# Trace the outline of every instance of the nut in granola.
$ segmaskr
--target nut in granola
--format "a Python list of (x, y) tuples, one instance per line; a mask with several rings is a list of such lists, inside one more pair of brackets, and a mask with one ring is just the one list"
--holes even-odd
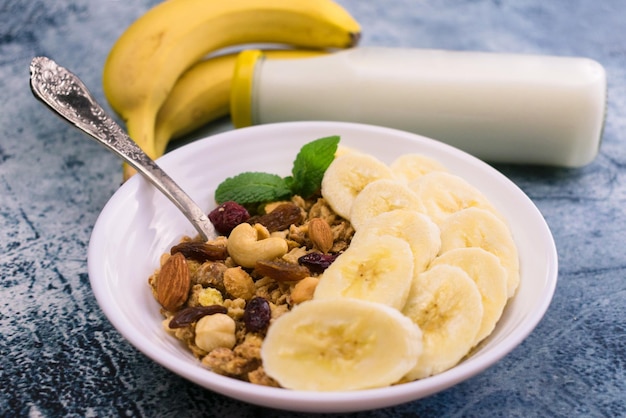
[(300, 281), (296, 283), (291, 293), (291, 303), (295, 305), (312, 299), (314, 295), (315, 289), (319, 281), (318, 277), (309, 276)]
[(256, 289), (253, 279), (247, 272), (240, 267), (227, 268), (224, 273), (223, 278), (225, 289), (229, 294), (235, 298), (241, 298), (245, 300), (249, 300), (254, 296)]
[(333, 233), (330, 226), (326, 220), (322, 218), (314, 218), (309, 221), (308, 228), (308, 234), (309, 238), (312, 242), (321, 252), (326, 253), (333, 247), (334, 239)]
[(167, 310), (171, 312), (175, 312), (187, 301), (191, 283), (190, 272), (185, 258), (182, 253), (176, 253), (168, 258), (161, 268), (156, 283), (156, 291), (157, 301)]

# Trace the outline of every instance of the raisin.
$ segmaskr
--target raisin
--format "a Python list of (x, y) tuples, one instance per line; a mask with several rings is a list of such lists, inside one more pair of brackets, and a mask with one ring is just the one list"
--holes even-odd
[(169, 323), (169, 328), (181, 328), (190, 324), (205, 316), (220, 313), (226, 314), (228, 312), (226, 307), (219, 305), (212, 305), (208, 306), (187, 307), (177, 312)]
[(180, 252), (185, 258), (197, 261), (197, 262), (202, 263), (209, 261), (224, 260), (227, 258), (228, 254), (226, 246), (222, 245), (218, 245), (197, 241), (187, 241), (176, 245), (171, 248), (170, 253), (173, 255)]
[(250, 217), (249, 213), (246, 208), (233, 201), (228, 201), (223, 203), (209, 213), (208, 217), (213, 224), (218, 233), (226, 236), (238, 225), (247, 221)]
[(252, 217), (247, 221), (252, 224), (259, 223), (267, 228), (269, 232), (272, 232), (284, 230), (288, 228), (292, 225), (301, 225), (303, 218), (301, 208), (292, 203), (284, 203), (279, 205), (268, 214)]
[(258, 275), (269, 277), (277, 281), (299, 281), (311, 275), (309, 269), (305, 266), (278, 260), (274, 261), (266, 260), (260, 260), (256, 262), (254, 270)]
[(271, 317), (271, 309), (268, 301), (264, 297), (255, 296), (247, 303), (244, 311), (243, 318), (247, 331), (261, 333), (266, 331), (269, 325)]
[(339, 254), (324, 254), (317, 252), (313, 252), (298, 258), (298, 263), (303, 266), (305, 266), (313, 272), (320, 274), (333, 263)]

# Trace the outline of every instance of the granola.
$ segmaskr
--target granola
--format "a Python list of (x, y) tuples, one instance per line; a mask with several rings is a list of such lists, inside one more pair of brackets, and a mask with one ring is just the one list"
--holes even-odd
[[(269, 221), (273, 230), (267, 230), (268, 236), (282, 238), (287, 244), (287, 252), (281, 257), (271, 260), (273, 269), (298, 268), (298, 276), (289, 277), (290, 271), (282, 271), (279, 279), (274, 278), (272, 274), (260, 274), (258, 269), (237, 265), (227, 251), (218, 251), (228, 247), (228, 238), (221, 236), (208, 244), (212, 255), (198, 256), (198, 240), (185, 236), (177, 247), (177, 252), (184, 254), (190, 279), (189, 291), (181, 307), (172, 311), (161, 308), (164, 329), (180, 341), (208, 368), (216, 373), (260, 385), (279, 387), (278, 383), (264, 372), (260, 355), (260, 350), (268, 325), (296, 305), (310, 299), (323, 269), (314, 262), (309, 269), (298, 261), (307, 256), (311, 259), (330, 260), (349, 246), (354, 230), (349, 222), (335, 214), (323, 198), (317, 197), (307, 200), (295, 195), (289, 202), (289, 206), (300, 210), (300, 220), (294, 220), (294, 211), (280, 202), (266, 206), (269, 215), (250, 217), (249, 223)], [(223, 307), (223, 312), (234, 321), (234, 344), (229, 343), (229, 338), (223, 338), (217, 343), (222, 345), (208, 351), (200, 347), (196, 328), (204, 313), (196, 313), (201, 317), (196, 319), (192, 313), (187, 312), (192, 321), (188, 323), (172, 320), (184, 310), (210, 306)], [(325, 247), (326, 253), (319, 249), (319, 240), (311, 236), (309, 226), (312, 219), (322, 221), (329, 226), (333, 242)], [(263, 326), (256, 325), (252, 328), (249, 322), (252, 300), (260, 297), (268, 307), (268, 323)], [(274, 226), (281, 224), (271, 214), (276, 207), (289, 215), (289, 223), (277, 230)], [(148, 281), (156, 298), (161, 271), (160, 267), (150, 277)], [(170, 259), (171, 253), (166, 253), (161, 256), (161, 267)], [(302, 275), (303, 268), (308, 274)], [(224, 327), (219, 332), (226, 332)], [(203, 336), (208, 334), (203, 329)]]

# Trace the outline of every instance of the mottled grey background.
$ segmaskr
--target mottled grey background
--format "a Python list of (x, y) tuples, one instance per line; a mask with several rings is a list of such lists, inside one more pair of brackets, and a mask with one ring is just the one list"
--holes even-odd
[[(28, 65), (33, 55), (46, 54), (78, 74), (102, 102), (101, 69), (109, 48), (127, 25), (157, 1), (153, 0), (0, 0), (0, 333), (0, 416), (116, 416), (181, 417), (185, 416), (264, 417), (307, 416), (269, 410), (237, 402), (212, 393), (186, 381), (150, 361), (121, 338), (100, 311), (89, 286), (85, 256), (90, 234), (98, 213), (120, 184), (120, 162), (111, 154), (62, 122), (32, 98), (28, 86)], [(445, 392), (408, 404), (352, 416), (375, 417), (441, 416), (450, 417), (496, 416), (509, 417), (610, 417), (626, 415), (626, 294), (624, 237), (626, 232), (626, 147), (626, 98), (626, 3), (622, 0), (463, 0), (388, 0), (384, 2), (341, 0), (364, 26), (363, 45), (401, 46), (585, 56), (598, 60), (607, 70), (609, 85), (608, 114), (600, 156), (590, 165), (578, 170), (498, 166), (535, 201), (552, 229), (559, 252), (560, 272), (556, 294), (547, 315), (528, 339), (502, 361), (484, 373)], [(230, 128), (227, 122), (209, 127), (208, 133)]]

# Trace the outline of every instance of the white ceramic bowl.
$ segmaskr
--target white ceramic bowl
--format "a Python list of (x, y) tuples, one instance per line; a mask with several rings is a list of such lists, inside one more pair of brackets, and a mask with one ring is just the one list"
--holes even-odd
[(509, 302), (494, 332), (471, 356), (452, 369), (438, 375), (414, 382), (379, 389), (334, 393), (305, 392), (257, 386), (215, 374), (202, 366), (183, 345), (163, 331), (158, 306), (147, 284), (147, 279), (159, 263), (159, 257), (184, 235), (195, 235), (194, 229), (170, 202), (140, 176), (133, 177), (114, 194), (99, 216), (91, 237), (88, 256), (88, 270), (93, 291), (106, 316), (121, 334), (148, 357), (177, 374), (215, 392), (253, 404), (296, 411), (319, 412), (344, 412), (381, 408), (419, 399), (450, 387), (481, 372), (498, 361), (524, 340), (539, 322), (550, 304), (557, 281), (557, 254), (552, 236), (541, 214), (528, 197), (507, 178), (487, 164), (457, 149), (427, 138), (391, 129), (357, 124), (330, 122), (295, 122), (259, 126), (226, 132), (187, 145), (162, 157), (158, 163), (207, 211), (215, 206), (213, 197), (216, 186), (224, 179), (244, 171), (262, 171), (288, 176), (296, 154), (303, 144), (324, 136), (341, 135), (341, 144), (367, 152), (388, 163), (401, 154), (417, 152), (433, 157), (480, 189), (508, 219), (520, 256), (521, 282), (516, 295)]

